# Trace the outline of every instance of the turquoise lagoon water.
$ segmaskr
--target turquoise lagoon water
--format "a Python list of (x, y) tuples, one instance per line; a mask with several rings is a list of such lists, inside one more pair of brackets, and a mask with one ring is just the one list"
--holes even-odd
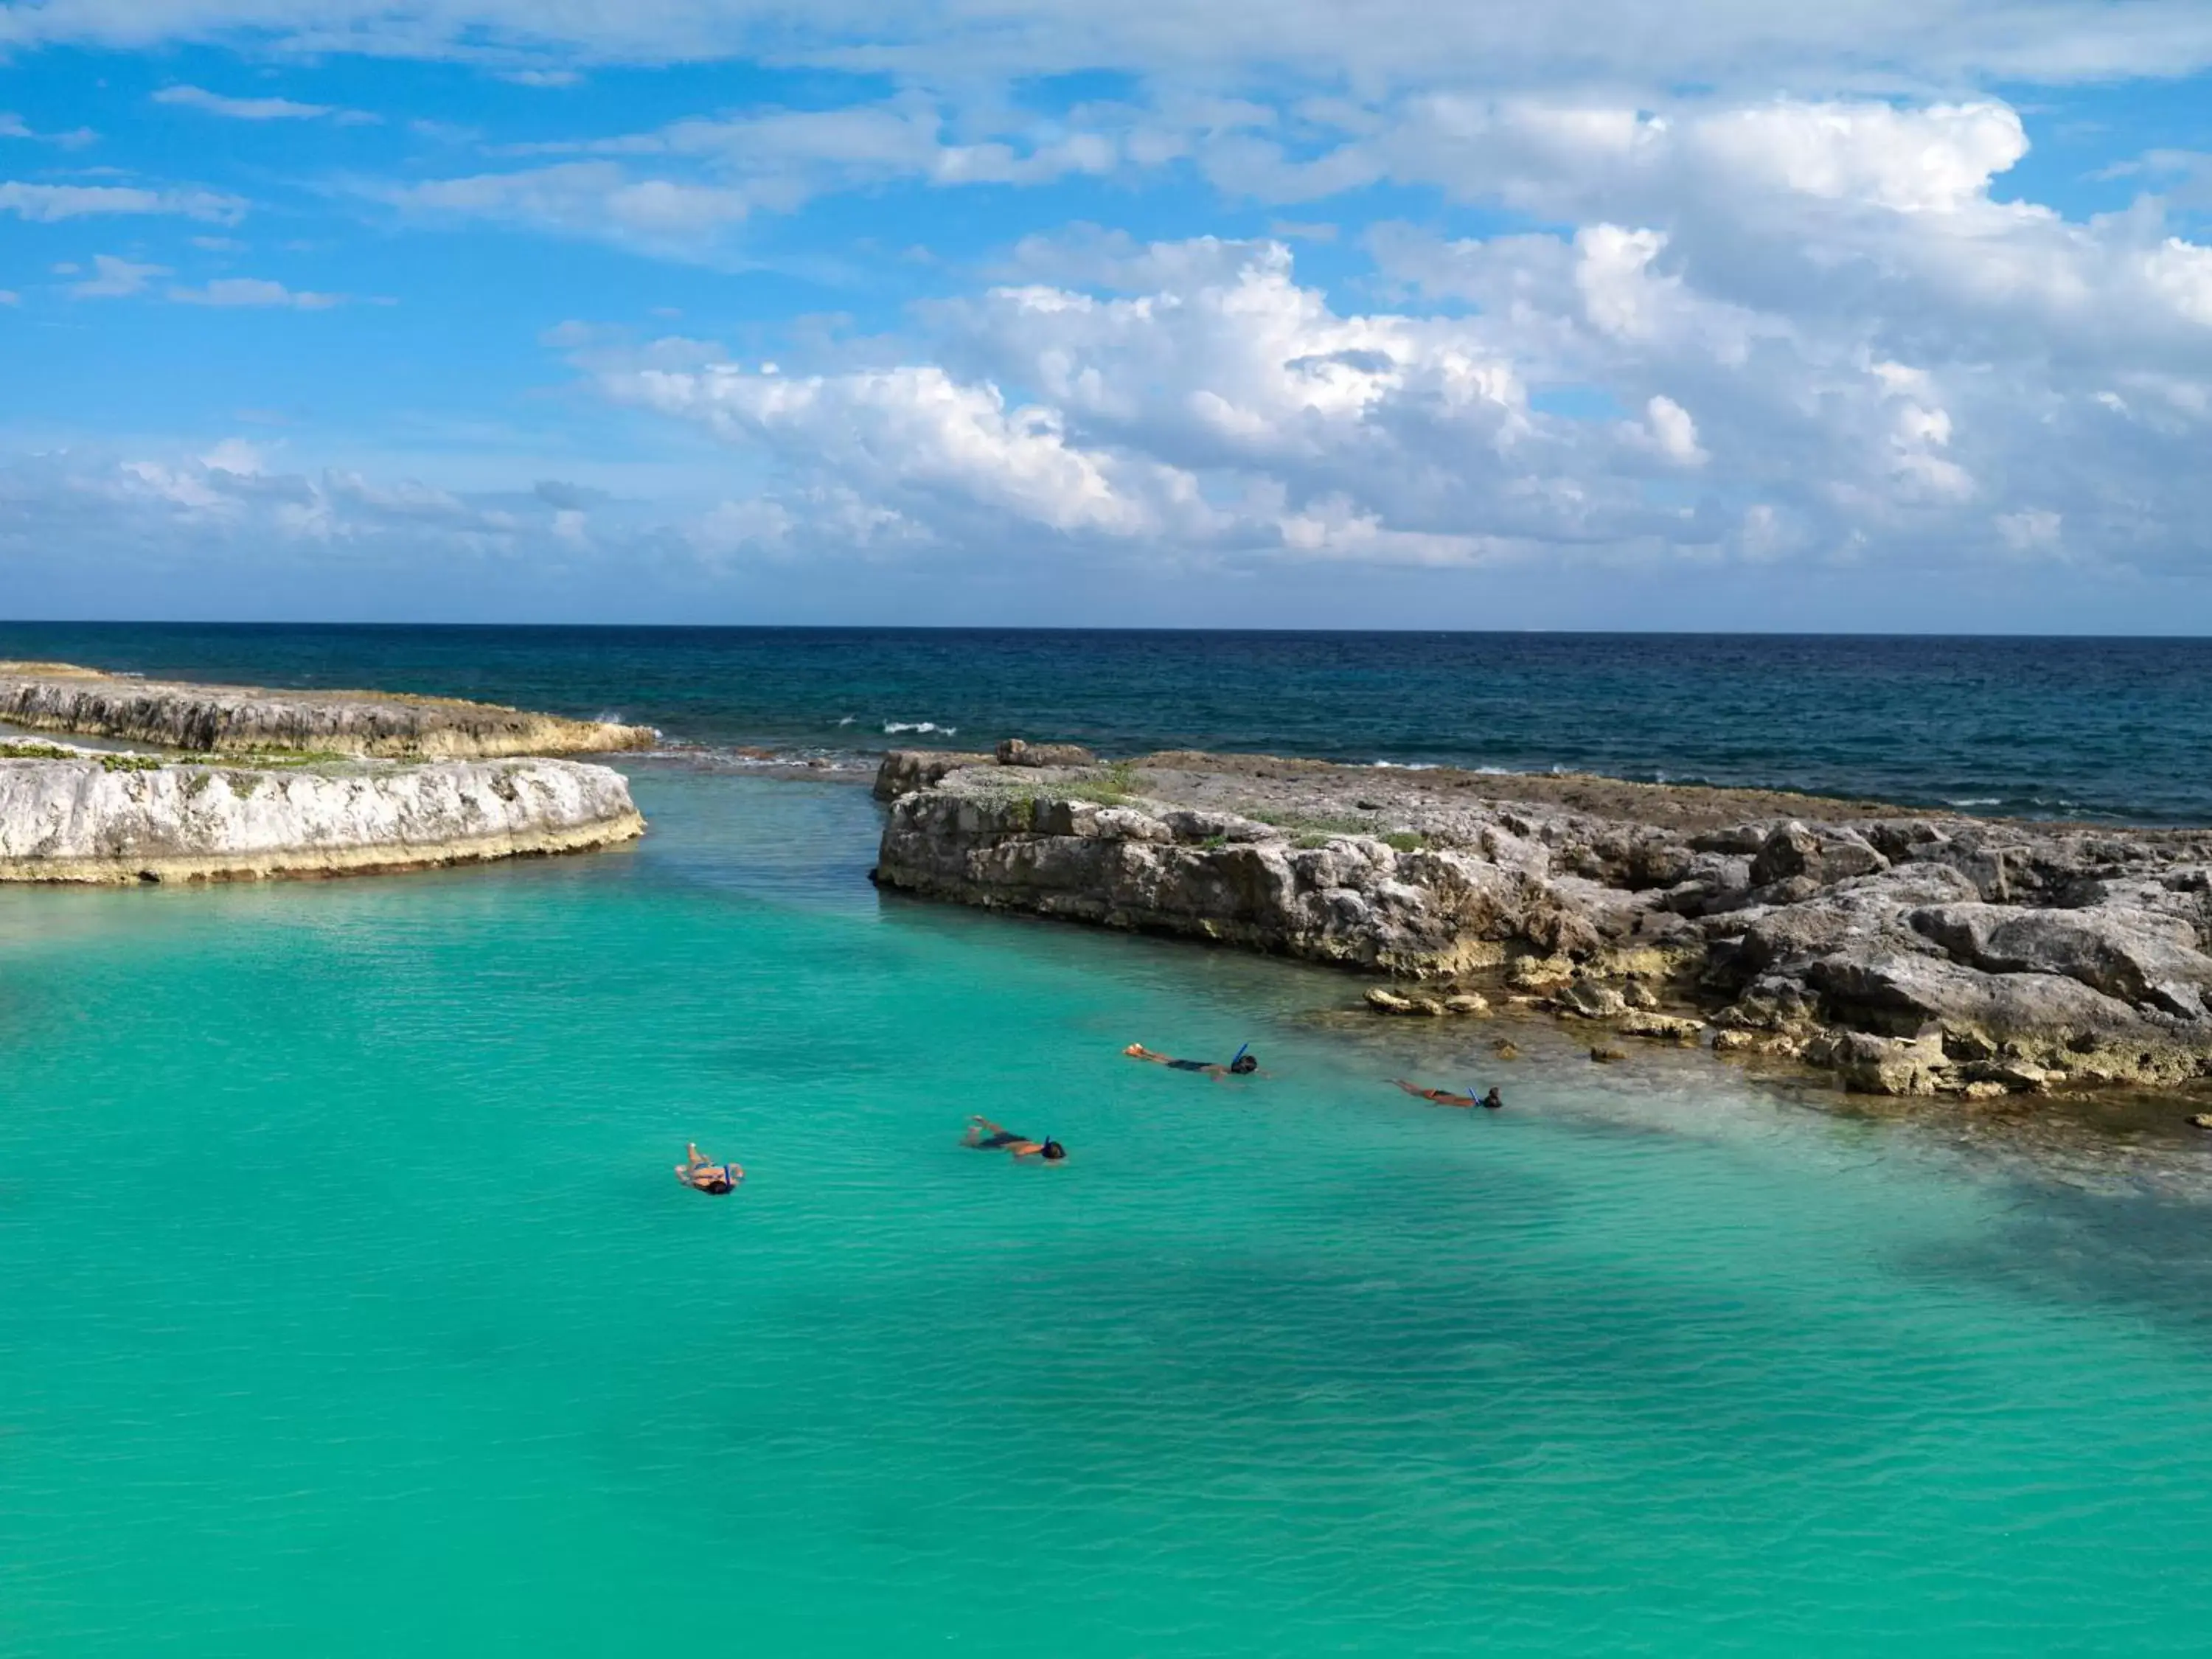
[[(0, 891), (0, 1650), (13, 1655), (1206, 1654), (2201, 1652), (2212, 1626), (2212, 1210), (2177, 1178), (2083, 1188), (1893, 1125), (1850, 1121), (1752, 1093), (1709, 1061), (1497, 1064), (1474, 1027), (1410, 1030), (1343, 1018), (1346, 981), (1290, 965), (880, 898), (864, 882), (878, 820), (863, 791), (642, 768), (636, 786), (654, 832), (632, 851), (446, 874), (202, 890)], [(1068, 1142), (1066, 1166), (1026, 1169), (954, 1144), (970, 1110)], [(1271, 1074), (1220, 1085), (1121, 1060), (1133, 1039), (1219, 1057), (1249, 1039)], [(1503, 1081), (1512, 1109), (1493, 1117), (1422, 1108), (1383, 1083), (1403, 1068), (1442, 1083)], [(733, 1199), (684, 1192), (670, 1170), (689, 1138), (750, 1170)]]

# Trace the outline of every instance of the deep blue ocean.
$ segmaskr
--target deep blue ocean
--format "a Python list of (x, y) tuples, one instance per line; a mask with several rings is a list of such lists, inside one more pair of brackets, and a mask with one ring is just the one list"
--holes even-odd
[(614, 712), (684, 744), (864, 753), (896, 744), (988, 745), (1004, 736), (1079, 741), (1117, 755), (1180, 745), (1370, 762), (1589, 771), (1632, 779), (1780, 787), (1995, 814), (2212, 823), (2212, 641), (1823, 636), (70, 624), (0, 624), (0, 657), (54, 658), (146, 673), (299, 686), (354, 685), (482, 698), (585, 715)]

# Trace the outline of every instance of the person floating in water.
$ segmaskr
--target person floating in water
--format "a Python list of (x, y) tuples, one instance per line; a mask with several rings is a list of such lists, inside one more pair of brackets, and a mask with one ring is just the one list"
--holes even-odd
[(1122, 1050), (1126, 1056), (1167, 1066), (1171, 1069), (1206, 1074), (1218, 1080), (1231, 1075), (1244, 1076), (1258, 1072), (1258, 1060), (1249, 1052), (1249, 1045), (1241, 1048), (1227, 1065), (1172, 1057), (1151, 1050), (1141, 1044), (1133, 1042)]
[(744, 1170), (734, 1162), (714, 1163), (708, 1160), (694, 1142), (687, 1146), (687, 1163), (675, 1168), (677, 1176), (687, 1185), (702, 1192), (718, 1195), (730, 1194), (744, 1178)]
[(1394, 1084), (1406, 1092), (1438, 1105), (1466, 1109), (1479, 1107), (1492, 1110), (1502, 1109), (1503, 1103), (1498, 1087), (1492, 1086), (1486, 1094), (1478, 1097), (1472, 1091), (1463, 1095), (1420, 1087), (1403, 1079), (1390, 1079)]
[(1038, 1141), (1011, 1131), (980, 1115), (971, 1115), (962, 1145), (977, 1150), (1004, 1150), (1017, 1160), (1034, 1158), (1047, 1162), (1062, 1161), (1067, 1157), (1063, 1145), (1048, 1137)]

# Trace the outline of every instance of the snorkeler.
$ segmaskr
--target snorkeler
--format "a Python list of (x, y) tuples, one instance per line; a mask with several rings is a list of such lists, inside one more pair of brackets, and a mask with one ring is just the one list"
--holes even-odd
[(1133, 1042), (1121, 1051), (1126, 1056), (1167, 1066), (1171, 1069), (1207, 1074), (1218, 1081), (1230, 1075), (1245, 1076), (1258, 1072), (1258, 1060), (1250, 1054), (1249, 1044), (1242, 1046), (1228, 1065), (1170, 1057), (1148, 1049), (1141, 1044)]
[(1480, 1107), (1490, 1110), (1502, 1109), (1503, 1103), (1498, 1087), (1492, 1086), (1486, 1095), (1477, 1097), (1471, 1090), (1465, 1096), (1443, 1091), (1421, 1088), (1403, 1079), (1390, 1079), (1394, 1084), (1406, 1092), (1435, 1104), (1465, 1109)]
[(711, 1163), (693, 1142), (687, 1146), (687, 1163), (674, 1169), (678, 1179), (696, 1190), (716, 1195), (730, 1194), (744, 1178), (743, 1167), (732, 1162)]
[(1004, 1150), (1017, 1160), (1034, 1158), (1047, 1162), (1063, 1161), (1067, 1155), (1064, 1146), (1049, 1137), (1038, 1141), (1008, 1130), (979, 1115), (971, 1115), (961, 1144), (975, 1150)]

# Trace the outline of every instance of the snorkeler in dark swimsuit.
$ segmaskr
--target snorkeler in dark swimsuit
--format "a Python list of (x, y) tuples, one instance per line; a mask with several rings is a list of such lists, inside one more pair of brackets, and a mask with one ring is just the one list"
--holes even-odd
[(1394, 1084), (1406, 1092), (1435, 1104), (1466, 1109), (1480, 1107), (1490, 1110), (1502, 1109), (1503, 1103), (1499, 1089), (1493, 1085), (1485, 1096), (1478, 1097), (1471, 1091), (1463, 1095), (1419, 1087), (1403, 1079), (1390, 1079)]
[(1151, 1050), (1139, 1043), (1131, 1043), (1122, 1051), (1125, 1055), (1176, 1070), (1206, 1074), (1218, 1080), (1231, 1075), (1244, 1076), (1258, 1072), (1258, 1060), (1244, 1048), (1227, 1065), (1170, 1057)]
[(1062, 1162), (1067, 1156), (1065, 1147), (1054, 1139), (1033, 1139), (1011, 1131), (979, 1115), (971, 1115), (962, 1144), (975, 1150), (1004, 1150), (1017, 1160), (1035, 1158), (1045, 1162)]
[(723, 1195), (731, 1193), (744, 1177), (743, 1167), (732, 1162), (710, 1163), (694, 1143), (687, 1146), (687, 1163), (675, 1167), (678, 1179), (695, 1189), (714, 1195)]

